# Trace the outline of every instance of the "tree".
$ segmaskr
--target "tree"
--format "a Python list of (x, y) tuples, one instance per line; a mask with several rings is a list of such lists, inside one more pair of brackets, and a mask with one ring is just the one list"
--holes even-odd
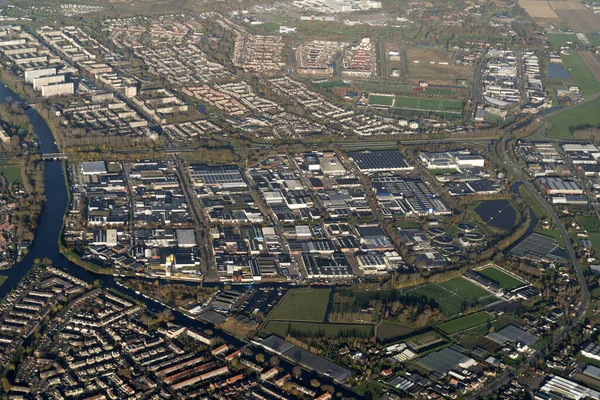
[(270, 359), (270, 365), (274, 367), (278, 366), (280, 362), (279, 358), (277, 356), (273, 355)]
[(297, 379), (301, 376), (302, 372), (301, 366), (295, 365), (292, 371), (292, 375)]
[(264, 354), (260, 353), (259, 353), (257, 354), (256, 354), (255, 358), (258, 363), (264, 363), (265, 359), (265, 358)]
[(317, 388), (321, 386), (320, 382), (316, 379), (312, 379), (310, 382), (311, 386), (315, 388)]

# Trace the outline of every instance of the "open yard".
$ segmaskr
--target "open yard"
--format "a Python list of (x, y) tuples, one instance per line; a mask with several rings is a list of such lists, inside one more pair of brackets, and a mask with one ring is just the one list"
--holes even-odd
[(600, 114), (597, 112), (600, 108), (600, 97), (580, 105), (576, 106), (552, 116), (548, 120), (552, 125), (547, 134), (550, 138), (571, 138), (572, 136), (570, 128), (587, 124), (593, 126), (600, 124)]
[(452, 320), (453, 321), (444, 322), (436, 327), (446, 334), (452, 334), (484, 324), (493, 319), (492, 315), (486, 312), (477, 312), (479, 313), (472, 314)]
[(321, 322), (324, 320), (331, 291), (330, 289), (293, 289), (288, 292), (277, 306), (269, 317), (270, 320), (295, 321), (300, 321)]
[(510, 275), (500, 269), (494, 267), (490, 267), (477, 271), (481, 274), (497, 282), (503, 289), (510, 290), (525, 284), (525, 282)]
[(473, 306), (477, 304), (481, 305), (490, 304), (497, 300), (493, 294), (461, 277), (457, 277), (441, 283), (430, 283), (410, 290), (405, 293), (420, 296), (425, 296), (436, 301), (447, 318), (451, 318), (460, 314), (463, 310), (464, 305), (468, 305)]

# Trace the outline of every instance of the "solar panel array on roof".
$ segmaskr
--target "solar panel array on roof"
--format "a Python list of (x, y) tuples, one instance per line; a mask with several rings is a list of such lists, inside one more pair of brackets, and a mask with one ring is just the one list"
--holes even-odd
[(311, 353), (308, 351), (291, 344), (276, 336), (273, 335), (260, 342), (260, 345), (291, 360), (295, 363), (315, 371), (323, 375), (329, 376), (339, 382), (343, 382), (353, 375), (351, 371), (324, 358)]
[(218, 166), (196, 165), (189, 166), (190, 177), (195, 181), (199, 181), (205, 185), (212, 186), (235, 187), (245, 187), (247, 186), (239, 167), (235, 166)]
[(536, 233), (533, 233), (513, 248), (510, 252), (511, 255), (521, 258), (525, 258), (533, 255), (541, 258), (550, 259), (555, 259), (559, 257), (550, 253), (557, 249), (558, 245), (554, 238)]
[(366, 151), (350, 153), (350, 157), (352, 158), (359, 169), (364, 172), (403, 170), (412, 170), (414, 168), (400, 152), (396, 150), (389, 151)]
[(468, 363), (471, 358), (454, 349), (454, 346), (435, 352), (431, 353), (421, 359), (417, 363), (428, 370), (436, 372), (442, 375), (447, 373), (461, 364)]
[(513, 325), (509, 325), (498, 332), (489, 333), (486, 337), (491, 340), (502, 345), (507, 342), (524, 344), (529, 346), (535, 343), (538, 339), (538, 337), (528, 332)]
[(86, 175), (105, 174), (107, 173), (106, 164), (104, 161), (93, 161), (91, 162), (83, 162), (81, 165), (83, 174)]
[(541, 177), (537, 179), (543, 187), (544, 186), (549, 193), (582, 193), (583, 191), (581, 187), (575, 182), (571, 180), (564, 179), (557, 177)]
[[(436, 211), (444, 212), (448, 208), (427, 185), (422, 179), (405, 179), (398, 177), (377, 177), (372, 179), (372, 186), (381, 202), (400, 202), (404, 204), (406, 209), (418, 214), (425, 214)], [(389, 196), (389, 200), (385, 199)]]

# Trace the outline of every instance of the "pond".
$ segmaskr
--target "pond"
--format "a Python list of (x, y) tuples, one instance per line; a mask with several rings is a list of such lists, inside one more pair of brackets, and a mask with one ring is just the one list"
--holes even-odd
[(553, 79), (567, 79), (571, 77), (571, 76), (568, 70), (564, 68), (562, 64), (551, 63), (548, 67), (548, 78)]
[(493, 227), (505, 230), (511, 229), (515, 223), (517, 215), (517, 212), (508, 200), (489, 200), (481, 203), (475, 210), (475, 211), (482, 219), (485, 223)]

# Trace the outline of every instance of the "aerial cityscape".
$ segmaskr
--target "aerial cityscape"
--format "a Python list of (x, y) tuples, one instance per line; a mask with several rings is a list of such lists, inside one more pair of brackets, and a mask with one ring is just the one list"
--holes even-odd
[(323, 0), (208, 2), (197, 0), (76, 0), (0, 0), (0, 400), (233, 399), (536, 399), (600, 399), (600, 3), (593, 0), (468, 0), (430, 1)]

